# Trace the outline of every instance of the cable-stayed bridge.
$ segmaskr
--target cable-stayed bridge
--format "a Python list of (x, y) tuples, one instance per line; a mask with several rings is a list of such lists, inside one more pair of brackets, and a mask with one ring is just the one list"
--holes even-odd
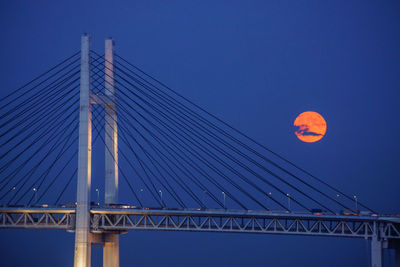
[[(90, 49), (90, 37), (86, 34), (82, 37), (81, 50), (1, 100), (0, 133), (1, 158), (0, 167), (0, 228), (31, 228), (64, 229), (75, 233), (75, 266), (90, 266), (90, 251), (93, 243), (103, 244), (103, 266), (119, 266), (119, 234), (131, 230), (154, 230), (253, 233), (364, 238), (371, 240), (371, 266), (382, 266), (382, 249), (389, 248), (396, 249), (396, 264), (400, 266), (399, 244), (400, 236), (400, 217), (393, 215), (383, 215), (358, 200), (357, 196), (347, 194), (296, 165), (187, 99), (114, 52), (112, 39), (106, 41), (105, 54), (99, 54)], [(104, 192), (104, 202), (99, 198)]]

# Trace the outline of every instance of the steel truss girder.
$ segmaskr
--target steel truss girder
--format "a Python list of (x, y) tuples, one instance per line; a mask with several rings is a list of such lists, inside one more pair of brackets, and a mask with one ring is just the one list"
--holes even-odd
[(376, 235), (383, 239), (400, 238), (400, 223), (383, 220), (379, 218), (368, 218), (356, 216), (322, 216), (308, 215), (259, 213), (253, 212), (232, 212), (188, 211), (172, 212), (167, 210), (151, 211), (127, 211), (123, 209), (119, 210), (91, 210), (92, 217), (91, 220), (92, 230), (97, 232), (108, 231), (149, 230), (159, 230), (182, 231), (216, 232), (254, 233), (277, 234), (289, 234), (346, 237), (369, 238)]
[[(293, 214), (250, 212), (208, 211), (185, 211), (126, 209), (96, 209), (91, 210), (90, 217), (91, 231), (95, 233), (106, 232), (118, 232), (130, 230), (158, 230), (181, 231), (216, 232), (281, 234), (287, 234), (344, 237), (367, 238), (378, 236), (381, 240), (390, 239), (400, 239), (400, 220), (396, 218), (345, 216), (298, 214)], [(75, 209), (57, 208), (0, 208), (0, 228), (39, 228), (75, 230)]]
[(70, 210), (62, 209), (39, 209), (41, 208), (33, 209), (28, 209), (24, 208), (22, 209), (0, 209), (0, 228), (35, 228), (58, 229), (73, 229), (75, 226), (75, 209), (68, 209)]

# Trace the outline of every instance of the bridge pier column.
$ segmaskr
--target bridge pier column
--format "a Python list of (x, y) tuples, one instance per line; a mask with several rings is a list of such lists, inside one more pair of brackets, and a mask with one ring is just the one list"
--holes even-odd
[(372, 238), (371, 243), (371, 266), (374, 267), (382, 267), (383, 260), (382, 255), (383, 250), (382, 241), (378, 239), (378, 238), (375, 234)]
[(118, 267), (119, 265), (119, 235), (117, 234), (105, 234), (104, 244), (103, 251), (103, 267)]
[(396, 267), (400, 267), (400, 240), (396, 239), (392, 239), (388, 240), (388, 249), (390, 249), (394, 251), (395, 265)]

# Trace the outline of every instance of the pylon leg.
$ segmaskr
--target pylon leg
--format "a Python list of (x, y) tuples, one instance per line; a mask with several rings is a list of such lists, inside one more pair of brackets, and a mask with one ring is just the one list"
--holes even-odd
[(75, 227), (75, 240), (74, 263), (74, 267), (90, 267), (91, 250), (91, 246), (89, 238), (90, 224), (89, 215), (90, 217), (90, 195), (91, 173), (91, 116), (90, 93), (90, 37), (87, 35), (83, 35), (81, 42), (81, 70), (80, 93), (80, 109), (79, 132), (78, 170), (77, 195), (76, 220)]
[[(109, 105), (105, 105), (105, 147), (106, 145), (105, 154), (105, 206), (118, 203), (118, 143), (117, 124), (116, 103)], [(114, 75), (114, 68), (113, 51), (114, 41), (108, 38), (105, 42), (105, 89), (106, 87), (105, 95), (112, 99), (115, 101)], [(103, 253), (103, 267), (119, 267), (119, 234), (105, 234)]]

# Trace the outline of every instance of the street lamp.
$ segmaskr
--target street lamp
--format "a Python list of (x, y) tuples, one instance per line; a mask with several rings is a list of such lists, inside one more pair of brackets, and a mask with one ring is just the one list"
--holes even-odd
[[(143, 189), (142, 187), (139, 191), (139, 202), (143, 201), (142, 200), (142, 194), (144, 190)], [(143, 205), (142, 203), (142, 207), (143, 209)]]
[(358, 199), (356, 195), (353, 196), (355, 201), (355, 206), (357, 212), (358, 209)]
[(97, 204), (99, 207), (99, 189), (94, 190), (96, 191), (97, 195)]
[(37, 189), (35, 188), (33, 188), (34, 194), (34, 199), (36, 205), (37, 202)]
[(162, 192), (163, 191), (159, 190), (161, 200), (161, 204), (163, 202), (162, 197)]
[(288, 206), (289, 212), (291, 210), (290, 205), (291, 204), (290, 201), (290, 194), (287, 193), (286, 195), (288, 198)]
[[(272, 192), (269, 192), (268, 194), (268, 198), (271, 199), (272, 198), (271, 195), (272, 197)], [(269, 199), (268, 202), (269, 204)], [(270, 208), (270, 210), (271, 210), (271, 209)]]
[(226, 196), (225, 192), (222, 192), (223, 198), (223, 204), (225, 210), (226, 208)]

